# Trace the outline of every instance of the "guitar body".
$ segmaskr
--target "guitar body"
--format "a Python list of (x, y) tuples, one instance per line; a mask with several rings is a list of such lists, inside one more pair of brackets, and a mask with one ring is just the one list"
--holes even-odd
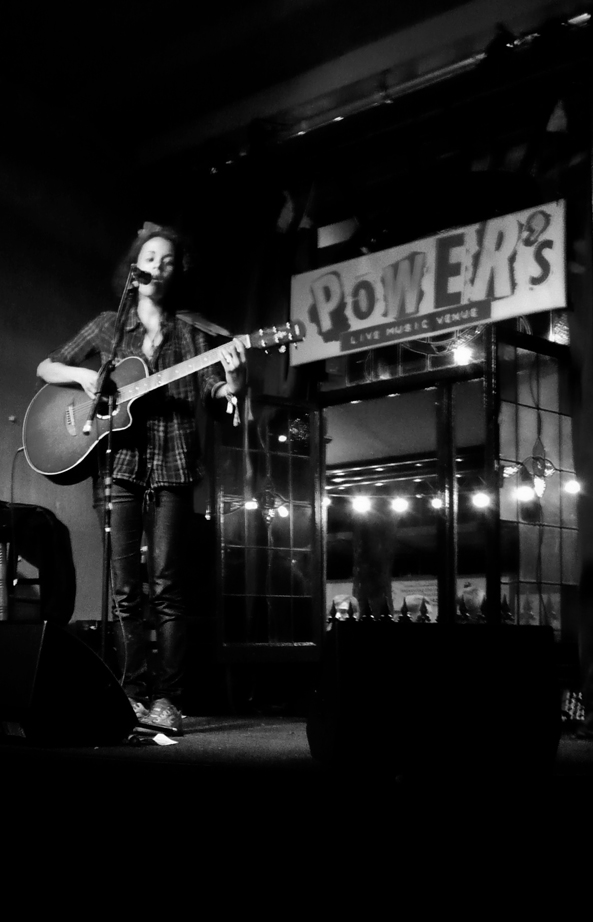
[[(92, 401), (79, 386), (45, 384), (28, 406), (23, 425), (23, 443), (26, 460), (34, 470), (59, 483), (70, 484), (84, 480), (89, 473), (86, 461), (96, 445), (109, 431), (108, 405), (106, 399), (100, 404), (88, 434), (83, 432), (91, 411)], [(131, 356), (124, 359), (112, 370), (111, 383), (116, 395), (116, 407), (112, 421), (113, 432), (128, 428), (132, 424), (131, 405), (135, 399), (179, 379), (197, 372), (220, 361), (222, 347), (216, 347), (151, 375), (146, 364), (140, 357)], [(257, 331), (250, 335), (239, 335), (233, 338), (241, 341), (246, 349), (256, 348), (268, 351), (275, 348), (286, 350), (288, 344), (296, 344), (305, 337), (304, 324), (297, 322)]]
[[(109, 420), (106, 414), (106, 405), (100, 406), (87, 436), (82, 431), (91, 410), (91, 399), (79, 386), (45, 384), (35, 396), (28, 407), (23, 426), (23, 442), (27, 461), (34, 470), (61, 483), (76, 483), (88, 476), (87, 466), (83, 463), (100, 440), (109, 433)], [(113, 422), (113, 432), (128, 428), (132, 423), (131, 406), (134, 397), (121, 401), (118, 394), (122, 387), (133, 384), (147, 377), (149, 373), (145, 363), (140, 357), (132, 356), (122, 360), (113, 370), (111, 378), (118, 392)]]

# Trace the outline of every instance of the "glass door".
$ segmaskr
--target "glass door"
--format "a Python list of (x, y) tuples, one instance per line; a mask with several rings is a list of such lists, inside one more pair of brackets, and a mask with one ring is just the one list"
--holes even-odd
[(327, 618), (388, 618), (405, 621), (450, 623), (462, 620), (483, 620), (488, 549), (484, 521), (491, 499), (485, 474), (485, 408), (483, 379), (441, 383), (419, 390), (366, 400), (353, 401), (326, 408), (326, 483), (327, 559), (325, 605)]
[(266, 661), (316, 659), (322, 632), (322, 616), (320, 608), (323, 550), (321, 532), (319, 412), (310, 406), (289, 404), (277, 398), (261, 398), (252, 404), (252, 418), (241, 428), (217, 427), (214, 502), (217, 535), (220, 552), (218, 572), (218, 647), (224, 661)]

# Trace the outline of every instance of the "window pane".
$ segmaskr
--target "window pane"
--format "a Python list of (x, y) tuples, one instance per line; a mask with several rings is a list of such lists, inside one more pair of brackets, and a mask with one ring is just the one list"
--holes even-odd
[(546, 525), (561, 525), (561, 518), (560, 477), (558, 473), (554, 473), (545, 479), (545, 492), (542, 498), (542, 504), (543, 520)]
[(530, 407), (518, 406), (518, 456), (517, 460), (522, 460), (532, 455), (533, 447), (538, 435), (537, 428), (537, 418), (536, 411)]
[(565, 488), (567, 483), (574, 480), (574, 475), (561, 472), (559, 476), (561, 504), (563, 520), (563, 525), (567, 527), (574, 528), (578, 528), (577, 513), (578, 494), (567, 492)]
[(534, 407), (537, 402), (537, 355), (533, 353), (521, 349), (517, 349), (517, 399), (519, 403), (527, 406)]
[(291, 595), (292, 581), (292, 573), (291, 556), (290, 551), (284, 550), (281, 551), (275, 550), (269, 552), (269, 588), (271, 593), (275, 595)]
[(540, 616), (539, 612), (540, 606), (538, 585), (526, 583), (519, 583), (518, 613), (518, 624), (536, 625), (540, 624)]
[(543, 409), (557, 411), (559, 410), (559, 392), (558, 369), (558, 361), (550, 356), (539, 355), (539, 406)]
[(245, 592), (245, 550), (241, 547), (225, 547), (224, 552), (224, 580), (227, 591), (232, 587), (233, 593), (241, 593)]
[(502, 458), (511, 461), (519, 460), (516, 439), (516, 417), (517, 409), (515, 405), (507, 402), (502, 402), (500, 410), (500, 453)]
[(310, 501), (312, 489), (312, 466), (310, 458), (292, 457), (291, 469), (292, 483), (291, 482), (292, 491), (291, 496), (292, 500), (297, 502)]
[(518, 516), (516, 490), (517, 488), (517, 475), (513, 475), (508, 477), (503, 478), (499, 495), (500, 497), (500, 516), (502, 520), (513, 521), (517, 521)]
[(311, 595), (312, 591), (311, 556), (310, 552), (305, 552), (293, 551), (291, 560), (292, 576), (292, 594), (296, 596)]
[(558, 414), (545, 411), (541, 411), (540, 415), (541, 429), (541, 438), (546, 454), (546, 458), (552, 462), (557, 469), (560, 465), (559, 428), (559, 422), (560, 418)]
[(310, 539), (313, 520), (313, 512), (311, 506), (303, 505), (294, 505), (291, 507), (292, 523), (292, 545), (296, 548), (306, 548), (310, 546)]
[(562, 469), (572, 471), (574, 470), (573, 450), (572, 439), (572, 418), (565, 416), (560, 416), (560, 455), (559, 464)]
[(231, 511), (231, 503), (225, 503), (225, 509), (223, 515), (222, 527), (223, 531), (223, 542), (227, 544), (243, 544), (245, 540), (245, 511), (243, 507)]
[(541, 579), (545, 582), (561, 582), (561, 529), (552, 527), (543, 527), (543, 534), (541, 560)]
[(551, 626), (555, 631), (559, 631), (561, 626), (561, 590), (559, 585), (554, 585), (550, 586), (546, 586), (542, 596), (541, 604), (542, 610), (542, 623)]
[(543, 580), (553, 582), (560, 582), (560, 566), (561, 558), (560, 529), (551, 527), (535, 526), (520, 524), (520, 579), (534, 581)]
[(516, 384), (517, 382), (515, 370), (515, 347), (501, 343), (498, 350), (499, 362), (499, 391), (501, 400), (516, 402)]
[(562, 537), (562, 581), (564, 584), (571, 583), (577, 584), (579, 580), (580, 568), (578, 544), (578, 532), (567, 529), (564, 529)]

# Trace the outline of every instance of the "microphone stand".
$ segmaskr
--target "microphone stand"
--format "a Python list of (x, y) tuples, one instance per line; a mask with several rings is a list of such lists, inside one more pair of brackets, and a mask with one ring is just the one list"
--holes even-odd
[(113, 416), (116, 409), (116, 390), (113, 385), (111, 374), (115, 366), (116, 351), (122, 336), (124, 323), (129, 307), (129, 300), (136, 277), (136, 267), (134, 263), (130, 269), (119, 303), (115, 324), (110, 356), (99, 371), (96, 395), (92, 403), (88, 418), (83, 428), (83, 434), (89, 435), (101, 401), (106, 399), (108, 416), (107, 443), (103, 473), (103, 494), (104, 500), (102, 562), (102, 588), (100, 658), (106, 663), (109, 604), (111, 549), (111, 524), (113, 469), (112, 440), (113, 428)]
[(112, 479), (113, 467), (112, 448), (113, 414), (115, 407), (115, 395), (110, 393), (108, 399), (108, 409), (109, 419), (108, 423), (107, 446), (105, 457), (105, 466), (103, 474), (104, 511), (103, 522), (102, 569), (101, 635), (100, 642), (101, 659), (106, 663), (106, 654), (108, 625), (111, 551), (111, 522), (112, 500)]

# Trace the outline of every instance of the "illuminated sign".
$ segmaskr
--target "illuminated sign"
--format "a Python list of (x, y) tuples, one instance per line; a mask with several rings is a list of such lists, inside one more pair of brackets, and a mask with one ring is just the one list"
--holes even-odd
[(461, 228), (452, 229), (424, 239), (293, 276), (291, 298), (291, 320), (306, 324), (306, 341), (291, 350), (291, 364), (298, 365), (343, 354), (426, 337), (515, 316), (566, 307), (565, 258), (565, 201), (557, 201)]

